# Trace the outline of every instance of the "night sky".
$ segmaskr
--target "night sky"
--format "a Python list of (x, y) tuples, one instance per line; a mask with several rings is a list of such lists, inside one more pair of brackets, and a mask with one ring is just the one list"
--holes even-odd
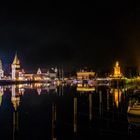
[(74, 68), (78, 68), (86, 66), (96, 70), (100, 69), (104, 69), (111, 68), (115, 61), (119, 60), (122, 65), (129, 66), (140, 66), (140, 9), (137, 3), (128, 3), (128, 1), (104, 1), (98, 0), (93, 3), (85, 2), (75, 2), (67, 3), (69, 2), (48, 3), (50, 2), (44, 3), (38, 2), (27, 3), (23, 1), (21, 3), (17, 3), (13, 1), (8, 3), (4, 3), (0, 5), (0, 56), (4, 63), (5, 63), (5, 67), (8, 67), (12, 60), (16, 51), (17, 51), (22, 64), (25, 69), (33, 69), (39, 67), (39, 66), (44, 68), (55, 66), (55, 65), (63, 67), (67, 70), (70, 70)]

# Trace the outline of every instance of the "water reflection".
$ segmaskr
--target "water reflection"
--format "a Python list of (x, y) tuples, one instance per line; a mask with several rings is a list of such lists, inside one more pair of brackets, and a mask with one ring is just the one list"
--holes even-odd
[(91, 122), (92, 118), (92, 94), (89, 94), (89, 119)]
[(117, 108), (118, 108), (121, 101), (121, 97), (122, 93), (121, 89), (117, 88), (118, 89), (111, 89), (110, 93), (113, 94), (113, 99), (114, 97), (113, 101), (114, 99), (114, 104), (116, 107)]
[(136, 93), (134, 90), (134, 94), (129, 98), (128, 104), (128, 108), (127, 112), (128, 114), (127, 116), (129, 125), (128, 129), (129, 135), (134, 135), (137, 128), (138, 130), (139, 128), (139, 133), (140, 131), (140, 90), (136, 90)]
[(90, 86), (79, 84), (78, 83), (76, 91), (77, 90), (79, 92), (91, 92), (95, 91), (95, 87), (94, 86)]
[(74, 133), (78, 132), (77, 131), (77, 99), (78, 98), (74, 97)]
[(18, 126), (18, 117), (19, 113), (18, 115), (18, 109), (20, 102), (20, 94), (22, 94), (20, 85), (12, 85), (12, 92), (11, 101), (13, 105), (14, 109), (13, 114), (13, 140), (15, 140), (15, 136), (17, 131), (18, 131), (19, 127)]
[[(131, 98), (127, 97), (128, 91), (122, 88), (98, 87), (79, 87), (64, 85), (59, 86), (46, 84), (34, 83), (36, 84), (30, 84), (16, 85), (0, 87), (0, 104), (4, 111), (8, 111), (3, 106), (4, 103), (8, 101), (7, 95), (10, 91), (11, 97), (11, 104), (7, 104), (10, 109), (12, 104), (13, 109), (9, 112), (12, 112), (12, 118), (9, 114), (9, 119), (12, 120), (13, 140), (17, 137), (21, 139), (25, 139), (29, 136), (30, 139), (48, 139), (57, 140), (73, 139), (75, 135), (80, 139), (82, 137), (86, 139), (88, 136), (93, 138), (96, 135), (111, 135), (115, 136), (117, 135), (122, 136), (126, 136), (132, 133), (132, 124), (140, 125), (140, 116), (134, 117), (132, 114), (132, 108), (130, 113), (130, 107), (134, 107), (136, 107), (133, 113), (136, 112), (140, 115), (140, 112), (138, 111), (140, 103), (139, 97), (135, 96)], [(7, 123), (5, 119), (3, 123)], [(5, 114), (0, 113), (5, 117)], [(0, 129), (4, 129), (1, 126)], [(9, 121), (9, 126), (11, 125)], [(0, 120), (1, 123), (1, 117)]]
[(0, 105), (1, 107), (3, 97), (4, 91), (3, 87), (1, 85), (0, 88)]
[(57, 140), (56, 135), (56, 116), (57, 118), (56, 114), (57, 116), (56, 111), (56, 105), (54, 104), (52, 104), (52, 140)]

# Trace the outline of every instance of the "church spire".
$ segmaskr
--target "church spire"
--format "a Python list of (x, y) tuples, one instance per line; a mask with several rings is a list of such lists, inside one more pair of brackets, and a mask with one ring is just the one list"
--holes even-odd
[(14, 80), (18, 80), (19, 76), (19, 72), (21, 71), (20, 66), (20, 62), (17, 56), (17, 54), (16, 52), (12, 65), (11, 64), (12, 72), (12, 79)]
[(20, 62), (17, 56), (17, 54), (16, 52), (13, 62), (14, 65), (19, 65), (20, 63)]

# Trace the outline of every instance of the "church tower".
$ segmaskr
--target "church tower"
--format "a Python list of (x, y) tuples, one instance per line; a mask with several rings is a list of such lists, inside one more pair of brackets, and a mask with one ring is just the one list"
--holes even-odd
[(19, 78), (20, 66), (20, 62), (17, 56), (17, 55), (16, 53), (13, 61), (13, 62), (11, 66), (12, 70), (12, 80), (18, 80)]

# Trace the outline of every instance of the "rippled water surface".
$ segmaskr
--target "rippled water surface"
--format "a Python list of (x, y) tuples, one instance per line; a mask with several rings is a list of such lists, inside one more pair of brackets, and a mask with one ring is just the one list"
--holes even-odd
[(89, 88), (78, 88), (75, 86), (70, 86), (66, 85), (62, 86), (57, 86), (53, 85), (49, 86), (46, 84), (39, 84), (24, 85), (0, 86), (0, 128), (2, 140), (3, 139), (35, 140), (34, 139), (42, 140), (46, 139), (47, 140), (86, 140), (90, 138), (94, 138), (96, 136), (115, 136), (126, 137), (130, 135), (135, 136), (140, 136), (139, 128), (129, 122), (127, 112), (128, 106), (130, 99), (128, 96), (128, 91), (124, 88), (97, 87)]

